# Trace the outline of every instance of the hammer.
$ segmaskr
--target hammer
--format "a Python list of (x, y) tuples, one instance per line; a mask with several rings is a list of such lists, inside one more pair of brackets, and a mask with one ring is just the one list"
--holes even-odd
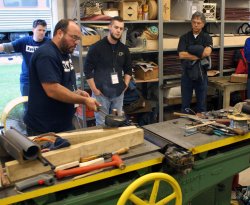
[(117, 167), (122, 170), (126, 168), (126, 166), (122, 160), (119, 155), (113, 155), (112, 157), (112, 161), (103, 163), (104, 164), (91, 165), (83, 167), (79, 167), (65, 170), (61, 170), (55, 171), (55, 174), (57, 179), (61, 179), (61, 178), (70, 176), (82, 174), (88, 172), (99, 169), (113, 166)]
[(128, 152), (129, 148), (127, 147), (123, 147), (125, 148), (122, 148), (118, 150), (113, 152), (100, 154), (98, 155), (94, 155), (87, 157), (82, 157), (80, 158), (80, 162), (84, 162), (89, 161), (102, 157), (105, 159), (109, 159), (110, 158), (114, 155), (120, 155)]

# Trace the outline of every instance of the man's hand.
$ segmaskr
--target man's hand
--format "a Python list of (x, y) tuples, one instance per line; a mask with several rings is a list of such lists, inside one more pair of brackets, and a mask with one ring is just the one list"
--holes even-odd
[(77, 89), (75, 92), (76, 94), (86, 97), (90, 97), (90, 95), (85, 91), (79, 90), (81, 89)]
[(94, 89), (96, 90), (92, 90), (92, 91), (96, 97), (97, 96), (102, 95), (101, 91), (98, 89)]
[(93, 111), (97, 111), (98, 109), (97, 108), (102, 105), (100, 103), (96, 101), (97, 100), (91, 97), (89, 97), (85, 99), (85, 104), (89, 109), (89, 110)]
[(207, 57), (211, 55), (212, 49), (211, 47), (205, 47), (205, 48), (203, 52), (202, 57), (203, 58)]

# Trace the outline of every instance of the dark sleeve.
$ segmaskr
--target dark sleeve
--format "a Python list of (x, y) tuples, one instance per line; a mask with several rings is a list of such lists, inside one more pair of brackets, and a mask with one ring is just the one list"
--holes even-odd
[(184, 35), (180, 37), (177, 50), (179, 54), (179, 52), (187, 51), (187, 44), (186, 40), (185, 35)]
[(126, 60), (125, 64), (123, 68), (124, 74), (126, 74), (132, 76), (132, 64), (131, 55), (129, 50), (126, 46), (125, 50), (126, 48), (125, 52)]
[(201, 58), (204, 51), (204, 46), (202, 45), (191, 45), (188, 47), (188, 51), (187, 49), (188, 53), (189, 53), (198, 57), (199, 58)]
[(249, 47), (250, 43), (250, 38), (247, 38), (244, 45), (244, 55), (248, 63), (250, 62), (250, 45)]
[(15, 51), (16, 52), (18, 52), (22, 53), (24, 49), (25, 44), (27, 44), (27, 40), (28, 41), (26, 37), (22, 38), (21, 38), (11, 42), (12, 45)]
[(62, 74), (60, 70), (61, 67), (59, 63), (56, 59), (51, 56), (42, 54), (41, 54), (39, 55), (38, 55), (35, 62), (35, 66), (38, 76), (39, 79), (41, 83), (61, 83)]
[(91, 46), (87, 54), (84, 65), (84, 72), (86, 79), (90, 79), (94, 77), (94, 70), (96, 66), (95, 60), (96, 61), (98, 60), (97, 56), (97, 52), (95, 52), (95, 46)]
[(203, 46), (208, 47), (214, 48), (213, 47), (213, 41), (212, 37), (208, 34), (207, 33), (205, 45)]

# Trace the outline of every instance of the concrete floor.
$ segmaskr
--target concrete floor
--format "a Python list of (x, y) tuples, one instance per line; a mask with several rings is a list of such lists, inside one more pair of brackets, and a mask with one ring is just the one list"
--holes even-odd
[(249, 168), (245, 170), (241, 172), (240, 171), (239, 178), (239, 184), (243, 186), (250, 186), (250, 168)]

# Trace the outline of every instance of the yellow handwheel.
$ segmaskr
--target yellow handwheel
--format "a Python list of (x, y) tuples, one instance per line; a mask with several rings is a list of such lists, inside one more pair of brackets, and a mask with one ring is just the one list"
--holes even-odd
[(4, 130), (6, 130), (10, 128), (10, 126), (12, 126), (19, 131), (23, 133), (26, 133), (26, 127), (23, 121), (24, 111), (24, 106), (28, 101), (28, 96), (20, 96), (22, 97), (18, 97), (12, 100), (4, 107), (1, 117), (1, 123), (3, 124), (4, 128)]
[[(176, 205), (182, 205), (182, 194), (181, 189), (177, 181), (171, 176), (167, 174), (158, 172), (160, 173), (151, 173), (143, 176), (137, 179), (129, 185), (119, 198), (117, 205), (125, 205), (128, 200), (132, 201), (135, 205), (164, 205), (168, 203), (174, 199), (176, 199), (175, 204)], [(146, 202), (134, 194), (135, 191), (141, 186), (152, 181), (154, 181), (151, 193), (149, 200), (149, 202)], [(162, 181), (167, 183), (172, 187), (173, 191), (174, 192), (164, 198), (157, 202), (156, 203), (157, 197), (157, 196), (161, 180)]]

